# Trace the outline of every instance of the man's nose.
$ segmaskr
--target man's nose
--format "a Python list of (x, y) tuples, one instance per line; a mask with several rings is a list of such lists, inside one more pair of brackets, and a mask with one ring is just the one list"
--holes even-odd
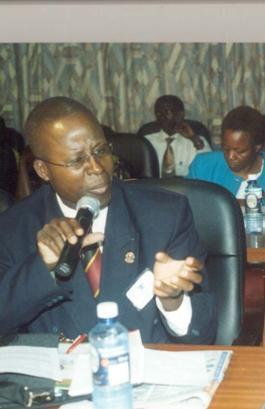
[(93, 155), (88, 155), (90, 156), (87, 156), (85, 165), (86, 169), (86, 171), (90, 174), (98, 174), (102, 173), (103, 169), (102, 165), (100, 163)]
[(228, 157), (230, 160), (234, 160), (236, 157), (236, 153), (232, 150), (231, 149), (228, 153)]
[(167, 110), (165, 116), (168, 120), (171, 120), (173, 118), (173, 114), (172, 110)]

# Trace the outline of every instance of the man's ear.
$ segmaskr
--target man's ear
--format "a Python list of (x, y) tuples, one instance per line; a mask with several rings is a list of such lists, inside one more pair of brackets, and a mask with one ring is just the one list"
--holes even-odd
[(39, 159), (35, 159), (33, 163), (33, 165), (34, 169), (39, 177), (45, 181), (49, 181), (49, 179), (48, 170), (46, 165), (43, 161)]

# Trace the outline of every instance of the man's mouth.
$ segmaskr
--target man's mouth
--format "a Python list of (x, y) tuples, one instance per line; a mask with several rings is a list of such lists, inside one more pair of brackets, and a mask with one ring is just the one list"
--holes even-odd
[(104, 184), (104, 185), (95, 186), (95, 187), (89, 189), (89, 193), (90, 192), (94, 194), (103, 194), (108, 190), (109, 186), (108, 184)]
[(232, 168), (236, 168), (240, 165), (239, 164), (238, 162), (230, 162), (232, 161), (228, 162), (231, 169)]

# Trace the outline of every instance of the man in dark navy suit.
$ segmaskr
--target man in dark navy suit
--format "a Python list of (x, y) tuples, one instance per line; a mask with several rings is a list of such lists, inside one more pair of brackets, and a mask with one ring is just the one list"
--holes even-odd
[[(67, 337), (75, 338), (78, 334), (88, 332), (96, 321), (96, 303), (102, 301), (116, 301), (119, 305), (121, 322), (130, 329), (139, 329), (144, 342), (212, 343), (214, 339), (216, 327), (215, 309), (212, 297), (208, 290), (207, 272), (203, 269), (205, 254), (198, 240), (189, 206), (184, 196), (130, 182), (122, 182), (113, 177), (113, 164), (111, 152), (99, 123), (86, 107), (74, 100), (64, 97), (55, 97), (46, 100), (36, 106), (27, 119), (25, 133), (35, 158), (34, 167), (38, 175), (46, 182), (31, 195), (0, 215), (0, 334), (7, 334), (26, 331), (35, 332), (63, 333)], [(80, 261), (70, 279), (63, 281), (56, 278), (53, 272), (66, 241), (75, 244), (81, 235), (84, 247), (98, 241), (102, 254), (102, 263), (99, 296), (94, 297)], [(76, 202), (85, 195), (92, 195), (100, 201), (100, 211), (92, 226), (92, 232), (86, 235), (76, 219)]]

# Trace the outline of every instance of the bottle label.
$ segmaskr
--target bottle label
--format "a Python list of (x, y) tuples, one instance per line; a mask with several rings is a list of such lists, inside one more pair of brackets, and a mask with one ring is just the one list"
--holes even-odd
[(114, 386), (130, 382), (129, 359), (129, 355), (127, 351), (124, 351), (124, 348), (119, 347), (106, 349), (101, 349), (97, 350), (91, 344), (92, 366), (94, 384), (102, 386)]
[(246, 207), (250, 209), (255, 209), (259, 207), (259, 199), (255, 193), (250, 193), (246, 195)]

